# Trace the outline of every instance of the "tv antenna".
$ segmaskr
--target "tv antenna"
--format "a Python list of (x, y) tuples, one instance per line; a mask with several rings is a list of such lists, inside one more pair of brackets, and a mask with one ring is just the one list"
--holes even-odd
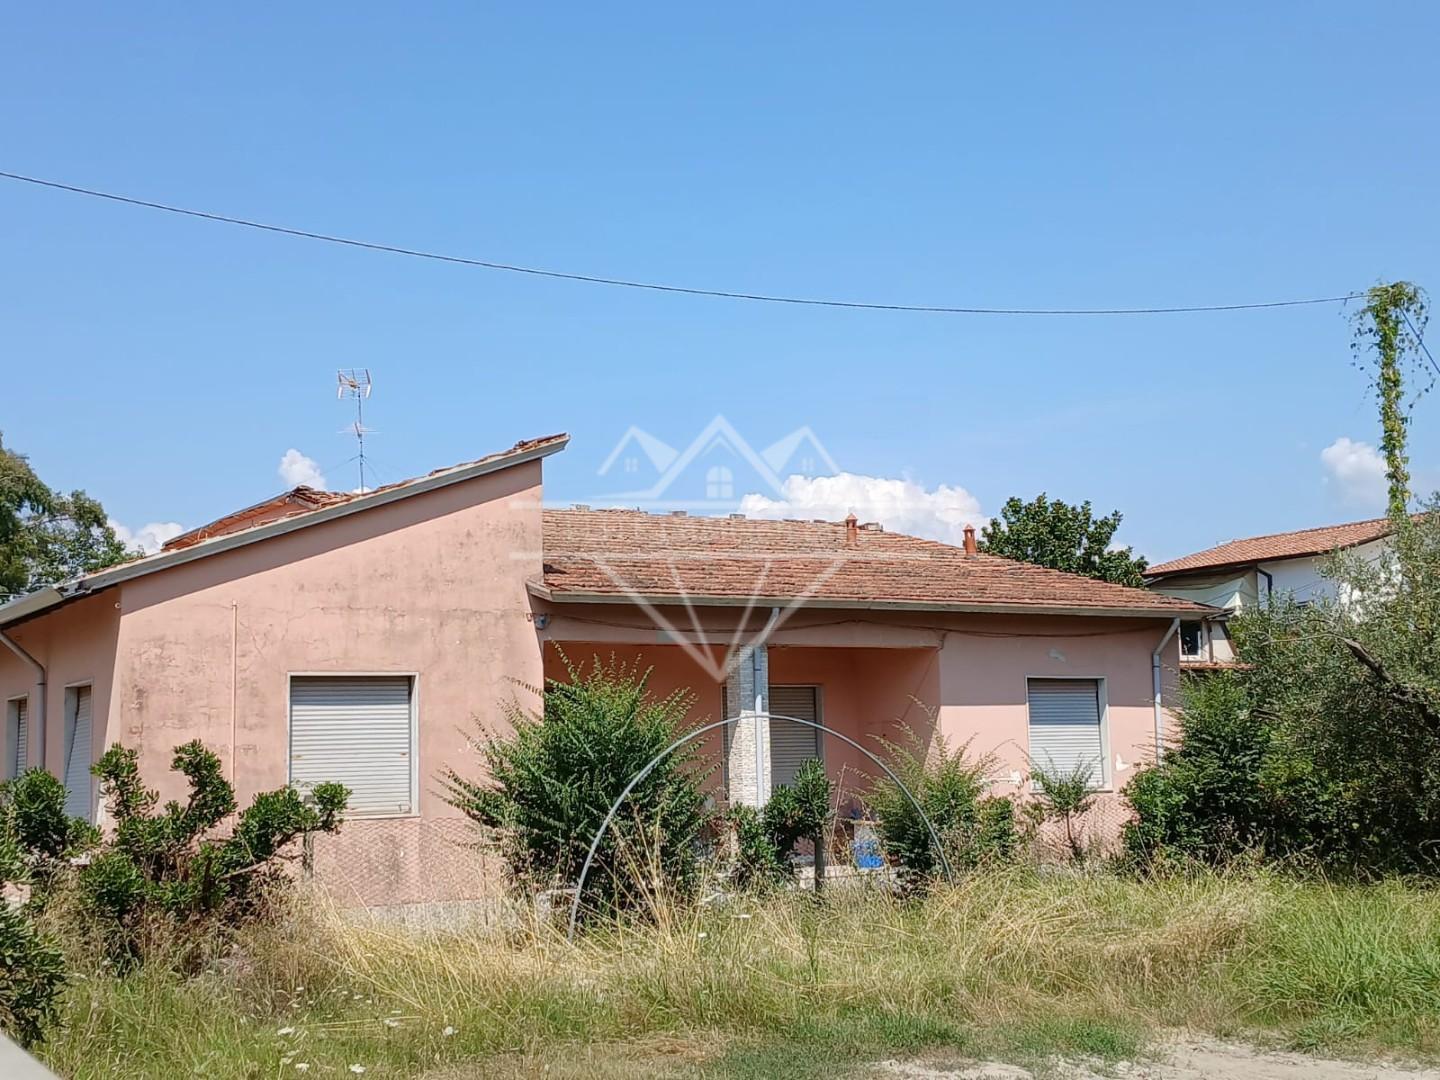
[(337, 373), (337, 399), (354, 398), (356, 407), (356, 418), (352, 426), (347, 430), (353, 432), (358, 442), (359, 490), (362, 494), (367, 490), (365, 476), (365, 455), (364, 436), (372, 431), (363, 425), (363, 403), (371, 394), (373, 383), (368, 369), (340, 369)]

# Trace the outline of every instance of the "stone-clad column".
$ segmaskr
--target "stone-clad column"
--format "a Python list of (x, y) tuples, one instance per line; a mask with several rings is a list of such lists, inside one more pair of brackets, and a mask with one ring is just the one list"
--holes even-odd
[(727, 680), (727, 719), (739, 716), (739, 721), (730, 727), (728, 766), (729, 798), (732, 805), (764, 806), (770, 795), (771, 785), (769, 722), (767, 715), (769, 707), (767, 650), (764, 645), (745, 649), (737, 658)]

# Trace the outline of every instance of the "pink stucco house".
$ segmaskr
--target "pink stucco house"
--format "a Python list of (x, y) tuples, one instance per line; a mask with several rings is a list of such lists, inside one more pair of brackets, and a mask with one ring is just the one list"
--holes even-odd
[(1103, 791), (1116, 792), (1165, 736), (1168, 676), (1178, 667), (1177, 621), (1208, 611), (1189, 601), (1080, 578), (859, 524), (654, 515), (633, 511), (542, 508), (542, 461), (568, 442), (558, 435), (360, 495), (295, 489), (177, 538), (159, 553), (0, 605), (0, 699), (6, 711), (4, 772), (41, 764), (65, 780), (74, 813), (103, 818), (88, 766), (113, 741), (138, 748), (145, 776), (169, 797), (178, 787), (167, 768), (172, 747), (197, 736), (223, 756), (242, 803), (259, 790), (332, 778), (353, 788), (352, 812), (339, 836), (320, 838), (315, 867), (344, 902), (389, 905), (469, 900), (494, 892), (497, 876), (469, 846), (466, 824), (445, 802), (435, 779), (446, 765), (474, 769), (473, 723), (497, 724), (502, 702), (564, 671), (560, 650), (575, 660), (612, 652), (650, 665), (657, 692), (685, 686), (697, 694), (696, 719), (742, 718), (708, 747), (722, 761), (716, 797), (758, 803), (810, 756), (853, 789), (873, 770), (846, 744), (764, 714), (812, 717), (865, 743), (904, 724), (998, 755), (997, 790), (1020, 785), (1029, 759), (1092, 760)]

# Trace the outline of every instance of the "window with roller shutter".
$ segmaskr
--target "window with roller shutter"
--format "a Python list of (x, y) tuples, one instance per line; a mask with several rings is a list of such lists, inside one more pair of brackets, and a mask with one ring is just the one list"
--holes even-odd
[[(803, 762), (813, 759), (822, 759), (821, 730), (785, 720), (775, 719), (775, 715), (796, 717), (820, 723), (818, 686), (779, 686), (773, 685), (769, 687), (770, 739), (771, 787), (791, 783)], [(733, 726), (727, 725), (722, 730), (722, 758), (725, 782), (728, 789), (729, 779), (728, 770)], [(722, 687), (722, 715), (728, 715), (728, 689)]]
[(27, 764), (28, 738), (28, 698), (23, 696), (7, 701), (7, 712), (6, 745), (7, 749), (6, 778), (15, 778), (25, 771)]
[(793, 783), (796, 774), (806, 761), (821, 758), (820, 730), (779, 718), (792, 717), (819, 723), (818, 688), (813, 686), (770, 686), (769, 691), (771, 771), (772, 788)]
[(93, 820), (92, 779), (92, 687), (88, 685), (66, 687), (65, 704), (64, 780), (66, 815), (89, 821)]
[(290, 679), (290, 780), (303, 790), (323, 782), (339, 782), (351, 790), (347, 816), (395, 816), (415, 813), (417, 779), (414, 744), (414, 679), (410, 676), (292, 676)]
[(1104, 786), (1108, 781), (1103, 724), (1103, 690), (1100, 679), (1058, 679), (1038, 678), (1028, 680), (1027, 689), (1029, 716), (1029, 757), (1036, 766), (1067, 774), (1083, 765), (1092, 768), (1094, 786)]

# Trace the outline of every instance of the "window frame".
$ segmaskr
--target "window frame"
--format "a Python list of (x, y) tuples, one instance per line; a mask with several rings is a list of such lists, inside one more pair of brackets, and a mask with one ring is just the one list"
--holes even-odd
[(6, 779), (16, 779), (21, 771), (15, 768), (20, 749), (19, 740), (19, 707), (23, 704), (26, 710), (27, 732), (26, 746), (24, 747), (25, 769), (30, 768), (29, 737), (32, 732), (29, 701), (30, 695), (25, 693), (6, 698), (4, 743), (5, 761), (3, 771)]
[[(815, 721), (819, 724), (825, 724), (824, 686), (820, 683), (810, 682), (782, 682), (768, 684), (766, 698), (768, 707), (771, 700), (771, 691), (777, 687), (788, 689), (804, 689), (813, 690), (815, 697)], [(816, 742), (816, 758), (828, 772), (827, 748), (824, 727), (812, 729)], [(772, 792), (775, 785), (773, 753), (767, 753), (770, 769), (769, 785)]]
[[(770, 691), (776, 687), (791, 689), (809, 689), (814, 691), (816, 722), (823, 725), (825, 721), (825, 684), (812, 682), (767, 683), (766, 698), (768, 708), (771, 696)], [(730, 779), (729, 772), (729, 751), (734, 725), (727, 724), (721, 728), (721, 741), (720, 754), (722, 766), (722, 781), (728, 800)], [(812, 729), (816, 737), (816, 758), (826, 770), (828, 776), (829, 764), (827, 755), (828, 743), (824, 727)], [(720, 719), (730, 719), (726, 714), (728, 706), (728, 685), (720, 682)], [(767, 752), (766, 756), (770, 771), (768, 779), (770, 790), (774, 789), (774, 774), (773, 755)]]
[[(89, 757), (85, 772), (89, 781), (88, 804), (85, 820), (92, 825), (96, 824), (98, 816), (98, 779), (89, 771), (98, 761), (96, 753), (96, 704), (93, 678), (64, 683), (63, 688), (63, 708), (61, 728), (61, 781), (64, 786), (68, 778), (73, 730), (70, 726), (73, 712), (72, 701), (78, 701), (79, 690), (89, 689), (90, 706)], [(42, 740), (48, 734), (42, 729)]]
[[(1209, 634), (1206, 620), (1182, 620), (1177, 635), (1179, 639), (1180, 660), (1208, 660), (1209, 647)], [(1185, 628), (1188, 624), (1196, 627), (1198, 632), (1197, 641), (1197, 651), (1192, 653), (1185, 650)]]
[[(1026, 739), (1025, 752), (1028, 764), (1034, 760), (1031, 751), (1032, 726), (1030, 712), (1030, 694), (1029, 689), (1031, 682), (1092, 682), (1096, 684), (1097, 704), (1099, 716), (1100, 776), (1090, 789), (1097, 793), (1113, 793), (1114, 787), (1112, 751), (1110, 737), (1108, 688), (1107, 676), (1087, 674), (1064, 674), (1045, 673), (1024, 675), (1024, 694), (1026, 722)], [(1037, 788), (1032, 778), (1029, 786), (1032, 792)]]
[(285, 684), (286, 784), (301, 790), (293, 778), (293, 681), (298, 678), (348, 678), (352, 679), (375, 678), (408, 678), (410, 682), (409, 730), (410, 742), (410, 810), (406, 812), (345, 811), (345, 819), (364, 820), (411, 819), (421, 817), (419, 775), (420, 741), (418, 717), (420, 710), (420, 672), (412, 670), (319, 671), (315, 670), (287, 671)]

